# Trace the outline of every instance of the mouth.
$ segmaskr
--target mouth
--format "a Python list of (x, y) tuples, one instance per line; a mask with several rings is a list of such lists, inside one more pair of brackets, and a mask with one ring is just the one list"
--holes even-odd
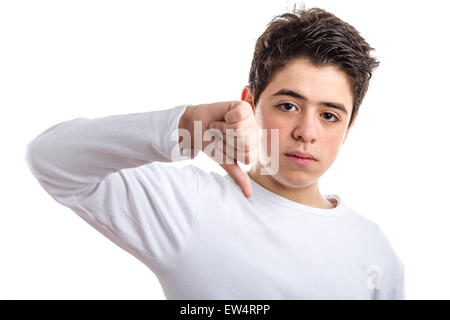
[(289, 152), (284, 154), (288, 156), (293, 156), (302, 159), (306, 159), (317, 160), (314, 156), (309, 153), (305, 152), (297, 151), (292, 151), (294, 152)]
[(309, 154), (307, 155), (298, 156), (297, 154), (286, 153), (285, 155), (292, 161), (297, 164), (304, 167), (311, 166), (316, 163), (317, 160)]

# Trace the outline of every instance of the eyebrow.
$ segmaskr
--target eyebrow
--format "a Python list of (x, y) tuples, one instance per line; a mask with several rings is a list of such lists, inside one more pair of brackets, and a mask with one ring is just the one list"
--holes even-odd
[[(289, 96), (303, 100), (307, 101), (308, 100), (306, 97), (299, 93), (295, 91), (287, 89), (281, 89), (272, 95), (272, 96), (276, 96), (283, 95)], [(344, 112), (346, 116), (348, 114), (346, 109), (343, 104), (334, 102), (328, 102), (320, 101), (319, 104), (322, 105), (341, 110), (343, 112)]]

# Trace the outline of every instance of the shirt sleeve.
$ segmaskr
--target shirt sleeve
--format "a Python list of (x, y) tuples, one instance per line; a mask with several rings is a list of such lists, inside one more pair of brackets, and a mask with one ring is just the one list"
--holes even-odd
[(385, 233), (380, 229), (381, 256), (383, 261), (382, 263), (384, 267), (381, 270), (379, 287), (377, 291), (377, 300), (405, 300), (405, 264), (401, 261), (391, 245)]
[(178, 126), (180, 118), (188, 105), (182, 105), (165, 110), (110, 116), (96, 119), (78, 118), (57, 124), (44, 131), (28, 144), (26, 150), (26, 162), (32, 173), (46, 192), (61, 204), (69, 208), (102, 234), (145, 264), (157, 275), (163, 274), (166, 267), (174, 262), (188, 248), (195, 221), (198, 204), (198, 188), (200, 168), (190, 165), (180, 168), (165, 165), (161, 162), (169, 162), (190, 159), (180, 150), (178, 140)]

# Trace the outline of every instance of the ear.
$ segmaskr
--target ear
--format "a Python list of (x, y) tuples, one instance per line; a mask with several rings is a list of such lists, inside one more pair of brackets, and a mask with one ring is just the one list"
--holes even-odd
[(253, 110), (254, 113), (255, 111), (255, 107), (253, 103), (253, 98), (252, 94), (248, 85), (246, 85), (243, 89), (242, 93), (241, 94), (241, 100), (243, 101), (247, 101), (251, 106)]
[(344, 144), (347, 138), (348, 134), (350, 130), (353, 126), (357, 117), (358, 113), (355, 113), (353, 118), (352, 121), (352, 122), (346, 132), (344, 138), (342, 142), (342, 144)]

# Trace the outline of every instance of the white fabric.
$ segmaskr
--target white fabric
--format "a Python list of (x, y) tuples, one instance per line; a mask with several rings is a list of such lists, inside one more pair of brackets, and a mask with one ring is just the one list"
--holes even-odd
[(182, 105), (165, 110), (112, 116), (94, 119), (78, 118), (51, 126), (27, 145), (26, 161), (31, 171), (41, 185), (55, 200), (71, 209), (99, 232), (146, 264), (158, 278), (167, 299), (404, 299), (404, 265), (397, 256), (384, 233), (377, 224), (350, 209), (337, 194), (325, 196), (338, 202), (336, 208), (329, 209), (309, 207), (287, 199), (266, 189), (251, 179), (253, 190), (252, 198), (246, 199), (239, 188), (228, 175), (223, 176), (214, 172), (209, 173), (191, 164), (181, 168), (161, 163), (172, 161), (170, 157), (173, 150), (178, 157), (178, 122), (187, 105)]

